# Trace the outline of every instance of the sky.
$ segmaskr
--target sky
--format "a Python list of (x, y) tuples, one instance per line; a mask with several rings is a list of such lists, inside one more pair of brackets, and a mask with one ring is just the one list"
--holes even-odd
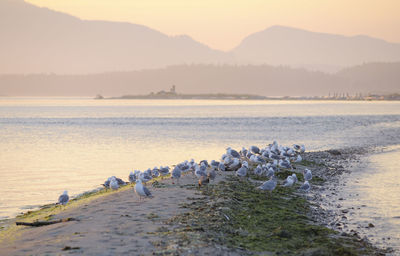
[(248, 35), (265, 29), (274, 25), (280, 25), (300, 28), (313, 31), (346, 35), (350, 36), (363, 34), (383, 39), (390, 42), (400, 42), (400, 0), (394, 0), (140, 0), (25, 0), (36, 5), (67, 13), (82, 19), (95, 20), (121, 21), (144, 25), (169, 35), (178, 35), (185, 34), (213, 48), (226, 51), (235, 47)]

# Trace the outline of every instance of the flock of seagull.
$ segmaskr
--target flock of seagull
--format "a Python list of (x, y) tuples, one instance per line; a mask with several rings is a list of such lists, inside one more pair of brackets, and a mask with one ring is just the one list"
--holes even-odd
[[(168, 167), (156, 167), (142, 171), (137, 170), (130, 172), (128, 179), (131, 184), (135, 183), (134, 190), (139, 197), (140, 202), (144, 198), (153, 197), (150, 191), (144, 184), (158, 177), (164, 177), (168, 175), (179, 184), (179, 180), (183, 174), (191, 172), (195, 175), (198, 180), (198, 186), (200, 187), (215, 179), (218, 171), (234, 171), (235, 175), (243, 179), (248, 176), (251, 172), (256, 176), (269, 178), (269, 179), (256, 188), (270, 193), (278, 186), (278, 180), (275, 174), (282, 170), (288, 170), (293, 172), (283, 182), (280, 186), (287, 187), (291, 187), (299, 182), (297, 175), (293, 168), (292, 163), (298, 163), (302, 161), (301, 154), (305, 152), (305, 146), (295, 144), (291, 147), (281, 146), (276, 141), (261, 149), (256, 146), (251, 146), (247, 149), (243, 147), (239, 152), (229, 147), (227, 148), (220, 161), (213, 160), (209, 163), (206, 159), (197, 163), (192, 159), (175, 165), (172, 170)], [(129, 183), (112, 175), (102, 184), (106, 189), (117, 190), (122, 186)], [(311, 188), (310, 181), (312, 178), (312, 174), (311, 170), (305, 168), (302, 173), (305, 182), (299, 186), (299, 191), (308, 192)], [(68, 192), (64, 190), (64, 193), (59, 197), (58, 204), (62, 205), (66, 205), (69, 200)]]

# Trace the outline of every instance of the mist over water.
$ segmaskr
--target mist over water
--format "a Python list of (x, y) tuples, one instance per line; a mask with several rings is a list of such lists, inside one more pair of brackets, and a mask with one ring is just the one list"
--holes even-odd
[(115, 175), (126, 180), (129, 172), (135, 169), (141, 170), (162, 165), (171, 165), (192, 158), (198, 161), (205, 159), (218, 159), (228, 146), (239, 149), (243, 146), (247, 147), (253, 144), (263, 146), (275, 140), (284, 145), (299, 143), (305, 144), (308, 150), (319, 150), (352, 146), (383, 146), (400, 144), (400, 102), (333, 102), (301, 101), (216, 101), (166, 100), (97, 100), (77, 98), (0, 98), (0, 105), (0, 212), (0, 218), (12, 217), (18, 213), (42, 204), (55, 202), (62, 191), (67, 190), (73, 195), (98, 187), (108, 176)]

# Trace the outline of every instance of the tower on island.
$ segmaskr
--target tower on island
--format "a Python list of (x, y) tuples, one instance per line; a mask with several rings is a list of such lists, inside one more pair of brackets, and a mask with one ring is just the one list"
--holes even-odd
[(170, 89), (170, 93), (172, 94), (176, 94), (176, 87), (177, 86), (173, 85), (172, 86)]

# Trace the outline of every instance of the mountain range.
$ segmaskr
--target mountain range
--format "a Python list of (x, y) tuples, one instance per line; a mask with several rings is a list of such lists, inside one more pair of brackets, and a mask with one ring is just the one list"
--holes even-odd
[(364, 36), (346, 36), (312, 32), (294, 28), (279, 26), (274, 26), (248, 36), (235, 48), (226, 52), (212, 49), (185, 35), (172, 37), (142, 25), (118, 22), (83, 20), (70, 15), (33, 5), (20, 0), (0, 0), (0, 74), (33, 74), (37, 73), (82, 74), (165, 68), (172, 65), (197, 64), (264, 65), (282, 65), (290, 67), (329, 72), (336, 72), (344, 68), (369, 62), (400, 62), (400, 44)]

